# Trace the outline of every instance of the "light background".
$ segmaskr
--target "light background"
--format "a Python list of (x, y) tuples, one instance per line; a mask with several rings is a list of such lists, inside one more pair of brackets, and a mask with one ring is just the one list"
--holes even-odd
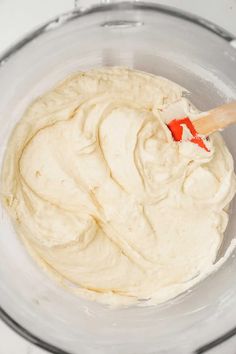
[[(0, 0), (0, 53), (6, 49), (29, 31), (56, 15), (68, 11), (74, 7), (74, 0)], [(156, 2), (176, 7), (201, 16), (216, 23), (236, 35), (236, 0), (156, 0)], [(46, 354), (46, 352), (30, 344), (16, 334), (3, 323), (0, 320), (0, 354)], [(208, 354), (236, 354), (236, 336), (223, 344), (208, 352)], [(83, 3), (87, 3), (91, 0), (77, 0), (78, 4)], [(125, 353), (116, 353), (119, 354), (127, 354)]]

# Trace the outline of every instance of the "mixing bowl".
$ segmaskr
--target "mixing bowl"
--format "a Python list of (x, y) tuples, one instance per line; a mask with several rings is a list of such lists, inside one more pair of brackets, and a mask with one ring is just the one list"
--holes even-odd
[[(94, 67), (117, 65), (127, 66), (167, 77), (190, 90), (190, 99), (202, 111), (224, 102), (236, 99), (236, 57), (235, 40), (232, 35), (205, 20), (153, 3), (113, 1), (89, 6), (76, 9), (51, 21), (27, 36), (2, 56), (0, 70), (0, 90), (1, 94), (0, 107), (0, 163), (1, 165), (9, 134), (29, 103), (35, 98), (69, 73)], [(21, 241), (16, 234), (5, 211), (1, 206), (0, 239), (0, 315), (5, 322), (29, 340), (53, 353), (114, 354), (138, 354), (171, 353), (179, 354), (202, 353), (222, 342), (236, 333), (236, 284), (235, 280), (236, 264), (236, 252), (232, 247), (227, 251), (236, 231), (235, 204), (232, 204), (230, 222), (218, 258), (222, 264), (219, 269), (187, 292), (164, 304), (152, 307), (134, 307), (119, 309), (110, 309), (100, 304), (87, 301), (66, 291), (44, 273), (31, 258)], [(224, 132), (225, 139), (232, 154), (236, 158), (236, 127), (231, 127)], [(223, 262), (224, 253), (228, 252), (228, 258)]]

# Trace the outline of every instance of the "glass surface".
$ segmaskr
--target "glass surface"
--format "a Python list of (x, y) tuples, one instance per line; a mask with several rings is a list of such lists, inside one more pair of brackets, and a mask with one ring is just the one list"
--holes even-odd
[[(224, 102), (236, 99), (236, 49), (230, 45), (230, 35), (226, 39), (190, 20), (176, 16), (152, 5), (137, 3), (124, 3), (95, 7), (82, 13), (78, 11), (50, 24), (34, 34), (31, 40), (18, 50), (14, 50), (0, 68), (0, 90), (1, 94), (0, 107), (0, 165), (9, 135), (29, 103), (35, 98), (71, 72), (101, 66), (122, 65), (164, 76), (187, 88), (190, 92), (190, 99), (199, 109), (206, 110)], [(1, 217), (0, 228), (0, 305), (6, 313), (25, 329), (42, 340), (69, 353), (98, 354), (140, 354), (163, 353), (188, 354), (236, 326), (236, 286), (235, 277), (236, 267), (235, 250), (220, 269), (186, 293), (163, 305), (145, 308), (132, 308), (112, 310), (98, 304), (87, 301), (67, 292), (39, 268), (15, 233), (6, 213), (0, 206)], [(236, 233), (235, 202), (230, 209), (232, 214), (220, 256), (221, 256)], [(224, 133), (225, 139), (236, 160), (236, 127), (229, 127)]]

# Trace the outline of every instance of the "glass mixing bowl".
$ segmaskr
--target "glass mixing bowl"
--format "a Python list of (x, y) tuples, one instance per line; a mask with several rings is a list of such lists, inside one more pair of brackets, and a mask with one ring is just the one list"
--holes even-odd
[[(29, 103), (35, 98), (69, 73), (100, 66), (123, 65), (165, 76), (185, 87), (191, 92), (191, 100), (198, 108), (205, 110), (223, 102), (236, 99), (236, 58), (235, 39), (229, 33), (202, 19), (153, 3), (115, 1), (77, 9), (51, 21), (29, 35), (3, 55), (0, 68), (0, 90), (1, 94), (0, 107), (0, 165), (4, 153), (9, 134)], [(236, 266), (235, 249), (219, 269), (189, 291), (165, 304), (153, 307), (133, 307), (115, 310), (81, 299), (63, 289), (38, 267), (28, 254), (21, 240), (17, 237), (6, 213), (1, 206), (0, 239), (0, 315), (12, 328), (32, 342), (54, 353), (113, 354), (134, 354), (173, 353), (177, 354), (202, 353), (236, 333), (236, 285), (235, 278)], [(219, 258), (224, 254), (236, 232), (235, 204), (232, 204), (230, 221), (223, 246), (220, 251)], [(232, 154), (236, 157), (236, 127), (231, 127), (223, 133)]]

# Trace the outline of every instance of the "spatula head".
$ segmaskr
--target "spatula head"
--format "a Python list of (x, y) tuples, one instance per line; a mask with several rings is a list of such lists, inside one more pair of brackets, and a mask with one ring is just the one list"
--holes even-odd
[(195, 144), (209, 152), (209, 151), (205, 144), (203, 140), (198, 134), (193, 124), (189, 118), (185, 117), (180, 119), (175, 119), (169, 122), (167, 125), (171, 132), (174, 140), (177, 141), (181, 141), (183, 140), (183, 136), (184, 128), (188, 130), (190, 134), (191, 138), (188, 140)]

